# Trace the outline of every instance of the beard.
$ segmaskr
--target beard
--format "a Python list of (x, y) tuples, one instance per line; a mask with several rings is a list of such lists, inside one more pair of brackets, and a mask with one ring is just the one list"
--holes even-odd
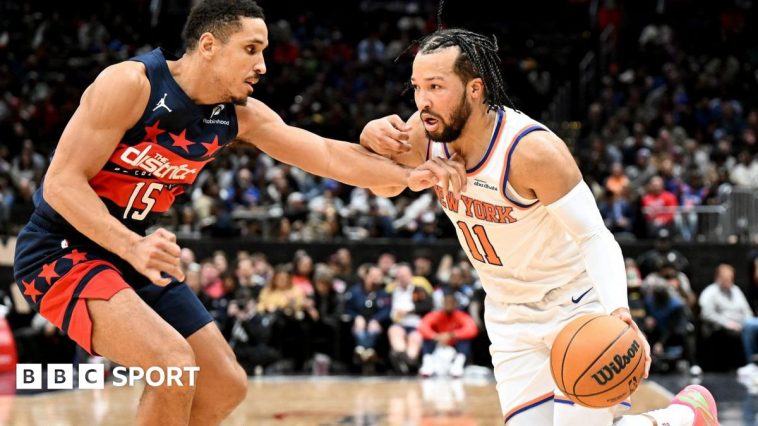
[(246, 96), (244, 97), (231, 97), (231, 103), (232, 103), (238, 106), (245, 106), (247, 105), (248, 97)]
[(471, 107), (464, 93), (458, 106), (451, 114), (451, 121), (449, 124), (440, 116), (434, 113), (429, 112), (425, 113), (434, 117), (439, 121), (441, 129), (436, 132), (425, 131), (428, 138), (435, 142), (446, 143), (451, 143), (458, 139), (471, 113)]

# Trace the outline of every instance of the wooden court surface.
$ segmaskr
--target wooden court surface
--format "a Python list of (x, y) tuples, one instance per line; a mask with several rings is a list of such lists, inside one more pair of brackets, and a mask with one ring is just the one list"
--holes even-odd
[[(452, 426), (485, 425), (503, 425), (494, 384), (488, 381), (477, 381), (438, 379), (347, 378), (331, 377), (291, 377), (267, 378), (251, 379), (247, 398), (223, 425), (354, 425), (358, 426), (381, 425), (448, 425)], [(98, 391), (86, 390), (64, 391), (27, 396), (0, 396), (0, 424), (16, 426), (95, 425), (132, 425), (142, 387), (124, 388), (107, 387)], [(666, 406), (671, 396), (653, 383), (643, 385), (633, 396), (633, 413), (641, 412)]]

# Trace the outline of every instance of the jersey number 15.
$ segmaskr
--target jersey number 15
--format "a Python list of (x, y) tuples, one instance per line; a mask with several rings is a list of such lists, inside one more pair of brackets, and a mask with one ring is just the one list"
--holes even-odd
[[(163, 184), (152, 182), (142, 191), (146, 183), (144, 182), (138, 182), (136, 185), (132, 193), (129, 198), (128, 203), (123, 214), (123, 219), (144, 220), (155, 205), (156, 201), (155, 199), (151, 197), (152, 193), (156, 190), (160, 192), (163, 188)], [(142, 192), (141, 201), (146, 207), (141, 211), (132, 210), (135, 201), (139, 196), (141, 191)], [(130, 211), (131, 213), (131, 217), (129, 217)]]

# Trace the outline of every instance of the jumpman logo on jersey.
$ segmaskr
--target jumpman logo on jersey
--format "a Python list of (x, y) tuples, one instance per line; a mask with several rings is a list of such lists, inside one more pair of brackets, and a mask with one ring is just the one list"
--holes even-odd
[(172, 110), (166, 105), (165, 100), (167, 96), (167, 93), (164, 93), (164, 95), (158, 102), (155, 107), (152, 111), (156, 111), (157, 109), (162, 107), (169, 111), (167, 112), (172, 112)]

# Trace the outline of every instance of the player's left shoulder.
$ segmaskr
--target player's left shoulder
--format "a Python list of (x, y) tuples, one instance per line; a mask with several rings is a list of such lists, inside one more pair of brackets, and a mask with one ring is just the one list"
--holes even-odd
[[(575, 160), (564, 141), (552, 132), (546, 131), (533, 131), (525, 136), (520, 142), (511, 159), (509, 181), (519, 193), (528, 194), (533, 193), (544, 202), (548, 199), (553, 200), (550, 194), (555, 190), (559, 192), (564, 188), (572, 187), (582, 177)], [(546, 200), (541, 199), (545, 196)]]
[(519, 143), (518, 147), (514, 150), (511, 165), (512, 173), (527, 172), (531, 174), (535, 172), (546, 171), (568, 167), (576, 167), (575, 161), (565, 142), (552, 132), (546, 131), (532, 131), (523, 137)]

